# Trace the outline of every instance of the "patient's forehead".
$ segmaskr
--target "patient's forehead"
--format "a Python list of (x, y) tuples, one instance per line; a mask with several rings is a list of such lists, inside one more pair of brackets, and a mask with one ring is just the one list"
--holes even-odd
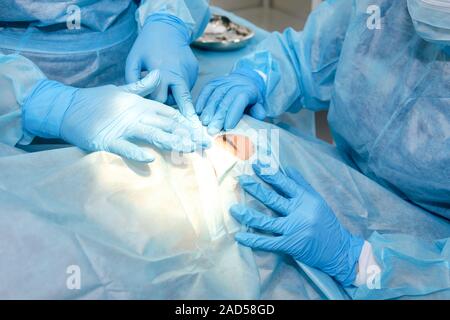
[(226, 150), (233, 155), (241, 160), (247, 160), (251, 158), (255, 152), (253, 143), (249, 138), (243, 135), (233, 134), (224, 134), (215, 138), (215, 142)]

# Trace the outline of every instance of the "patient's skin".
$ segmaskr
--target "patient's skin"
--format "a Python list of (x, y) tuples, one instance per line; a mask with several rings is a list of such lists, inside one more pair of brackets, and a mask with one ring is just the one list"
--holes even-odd
[(254, 150), (254, 146), (250, 139), (242, 135), (225, 134), (219, 136), (215, 138), (215, 142), (229, 152), (241, 160), (246, 160), (250, 159), (253, 155), (255, 151)]

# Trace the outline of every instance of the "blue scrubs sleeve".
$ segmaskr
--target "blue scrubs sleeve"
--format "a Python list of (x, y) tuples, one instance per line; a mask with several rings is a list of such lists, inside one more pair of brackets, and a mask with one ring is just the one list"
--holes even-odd
[(193, 41), (201, 35), (206, 27), (210, 17), (209, 0), (143, 0), (135, 15), (140, 27), (142, 27), (147, 17), (155, 13), (164, 13), (176, 16), (184, 22), (190, 31), (191, 41)]
[(315, 111), (328, 109), (334, 87), (334, 81), (342, 47), (353, 10), (353, 0), (329, 0), (321, 4), (316, 10), (311, 13), (304, 30), (300, 33), (288, 28), (283, 34), (275, 32), (259, 45), (254, 53), (243, 58), (236, 64), (235, 68), (251, 68), (264, 76), (266, 83), (266, 109), (268, 116), (274, 117), (278, 116), (287, 110), (295, 103), (299, 101), (308, 109)]

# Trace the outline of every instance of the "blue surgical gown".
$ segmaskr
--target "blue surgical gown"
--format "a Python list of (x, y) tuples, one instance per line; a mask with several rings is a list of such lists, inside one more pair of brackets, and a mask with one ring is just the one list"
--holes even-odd
[[(46, 78), (77, 87), (90, 87), (111, 84), (119, 85), (124, 83), (126, 58), (146, 17), (154, 13), (165, 13), (177, 16), (187, 25), (193, 39), (200, 35), (209, 20), (209, 6), (207, 0), (142, 0), (138, 8), (133, 0), (119, 1), (108, 0), (88, 1), (64, 1), (48, 0), (39, 2), (28, 0), (21, 1), (5, 0), (0, 5), (0, 90), (0, 142), (13, 146), (17, 143), (26, 144), (34, 138), (22, 130), (21, 119), (21, 106), (29, 91), (39, 80)], [(72, 10), (73, 5), (79, 9), (80, 17), (80, 28), (68, 28), (73, 19), (77, 19)]]
[[(329, 110), (328, 120), (339, 152), (345, 158), (348, 165), (355, 168), (403, 201), (410, 202), (422, 212), (417, 218), (416, 229), (421, 230), (420, 220), (422, 214), (440, 216), (446, 225), (450, 216), (450, 58), (448, 47), (426, 41), (417, 34), (405, 0), (331, 0), (323, 3), (310, 16), (304, 30), (300, 33), (288, 28), (283, 34), (274, 33), (252, 54), (239, 61), (235, 67), (249, 67), (265, 74), (267, 87), (265, 108), (270, 116), (277, 116), (299, 101), (309, 110)], [(377, 259), (383, 270), (382, 288), (378, 290), (359, 289), (351, 295), (357, 297), (391, 298), (403, 295), (418, 295), (448, 289), (450, 285), (450, 255), (449, 238), (433, 241), (396, 234), (389, 234), (389, 225), (396, 221), (385, 221), (386, 226), (370, 237)], [(369, 28), (372, 17), (367, 8), (374, 5), (379, 6), (381, 17), (380, 28)], [(428, 275), (428, 280), (414, 278), (413, 272), (421, 273), (420, 277)], [(362, 192), (363, 199), (371, 196)], [(370, 199), (382, 203), (384, 199)], [(384, 211), (392, 210), (384, 206)]]
[(0, 54), (19, 54), (28, 58), (36, 64), (48, 78), (79, 87), (90, 87), (108, 84), (123, 84), (126, 58), (146, 17), (154, 13), (165, 13), (177, 16), (187, 25), (193, 40), (200, 35), (209, 20), (209, 6), (207, 0), (142, 0), (138, 8), (133, 0), (116, 1), (110, 0), (82, 1), (83, 0), (69, 1), (46, 0), (37, 2), (29, 0), (18, 1), (7, 0), (0, 3)]

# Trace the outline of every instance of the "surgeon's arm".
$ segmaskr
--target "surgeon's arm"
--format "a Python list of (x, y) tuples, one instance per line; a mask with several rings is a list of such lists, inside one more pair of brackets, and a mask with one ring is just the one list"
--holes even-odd
[(174, 150), (182, 152), (192, 152), (197, 148), (197, 142), (206, 147), (208, 143), (195, 124), (185, 118), (177, 111), (160, 103), (143, 98), (154, 91), (160, 82), (159, 71), (152, 71), (140, 81), (119, 87), (112, 85), (89, 88), (76, 88), (46, 79), (42, 72), (30, 61), (18, 55), (0, 55), (0, 87), (2, 99), (0, 103), (0, 142), (12, 145), (29, 143), (34, 135), (46, 138), (55, 138), (62, 139), (88, 152), (99, 151), (107, 151), (132, 160), (143, 162), (152, 162), (155, 158), (141, 146), (134, 144), (138, 140), (165, 150)]
[(31, 134), (24, 131), (22, 127), (21, 107), (35, 85), (46, 77), (35, 64), (23, 56), (17, 55), (6, 55), (0, 54), (0, 142), (12, 146), (18, 143), (25, 144), (30, 143), (33, 138)]
[(209, 134), (214, 134), (223, 129), (228, 130), (234, 128), (240, 120), (245, 112), (257, 119), (261, 120), (267, 117), (276, 117), (290, 108), (294, 103), (315, 111), (328, 108), (334, 87), (335, 74), (352, 12), (354, 0), (330, 0), (321, 4), (316, 10), (311, 13), (305, 28), (303, 32), (297, 32), (292, 29), (287, 29), (283, 34), (273, 33), (259, 45), (254, 53), (239, 60), (231, 74), (214, 80), (207, 84), (199, 96), (196, 106), (196, 112), (200, 115), (203, 125), (208, 126)]
[(137, 12), (137, 18), (141, 28), (144, 24), (146, 19), (151, 15), (157, 13), (162, 13), (172, 15), (182, 20), (188, 28), (190, 33), (191, 41), (194, 40), (202, 34), (208, 22), (210, 17), (209, 4), (209, 0), (143, 0)]
[(306, 108), (316, 111), (328, 108), (334, 86), (335, 75), (341, 52), (342, 47), (352, 13), (353, 0), (331, 0), (322, 3), (318, 8), (311, 13), (303, 31), (298, 33), (292, 29), (288, 29), (283, 33), (273, 33), (259, 45), (256, 52), (238, 62), (235, 69), (250, 68), (262, 75), (266, 83), (265, 98), (265, 107), (267, 115), (272, 117), (280, 115), (296, 102), (300, 100)]

